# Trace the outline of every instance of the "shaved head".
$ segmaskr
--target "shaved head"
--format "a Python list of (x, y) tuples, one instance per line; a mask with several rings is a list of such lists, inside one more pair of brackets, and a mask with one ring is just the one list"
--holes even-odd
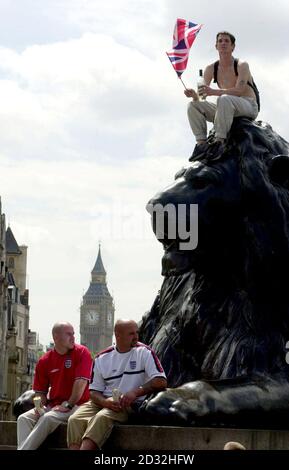
[(117, 349), (121, 352), (128, 352), (131, 348), (135, 347), (138, 341), (138, 327), (137, 323), (133, 320), (129, 319), (120, 319), (116, 321), (114, 328)]
[(60, 354), (65, 354), (70, 350), (74, 348), (75, 343), (74, 334), (74, 329), (72, 325), (68, 322), (58, 322), (53, 325), (52, 332), (55, 350)]
[(114, 329), (115, 334), (119, 333), (119, 331), (123, 331), (123, 329), (125, 329), (130, 326), (132, 326), (132, 325), (137, 327), (137, 323), (133, 320), (127, 319), (118, 319), (115, 324)]
[(63, 328), (67, 327), (68, 326), (73, 328), (71, 324), (68, 322), (58, 322), (54, 324), (52, 330), (52, 336), (54, 340), (55, 335), (56, 335), (62, 332)]

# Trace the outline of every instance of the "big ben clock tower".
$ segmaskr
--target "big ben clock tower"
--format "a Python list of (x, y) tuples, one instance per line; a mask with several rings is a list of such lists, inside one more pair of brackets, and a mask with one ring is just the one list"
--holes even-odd
[(101, 256), (101, 250), (99, 245), (99, 250), (96, 262), (91, 273), (91, 280), (89, 288), (83, 297), (82, 304), (80, 308), (80, 335), (81, 344), (86, 345), (91, 352), (97, 352), (105, 348), (111, 344), (112, 340), (114, 320), (114, 306), (113, 299), (108, 290), (106, 282), (106, 272), (104, 268)]

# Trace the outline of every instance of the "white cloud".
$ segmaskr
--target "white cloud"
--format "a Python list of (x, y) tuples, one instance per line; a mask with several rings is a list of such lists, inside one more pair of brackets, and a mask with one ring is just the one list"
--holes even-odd
[[(40, 150), (43, 158), (67, 158), (67, 152), (70, 151), (70, 159), (83, 150), (82, 142), (90, 142), (96, 153), (103, 153), (102, 147), (114, 134), (116, 139), (123, 135), (129, 138), (135, 133), (152, 126), (152, 115), (160, 120), (171, 108), (167, 97), (173, 95), (174, 80), (163, 81), (163, 77), (167, 70), (167, 61), (153, 61), (139, 52), (117, 43), (110, 37), (94, 34), (85, 34), (80, 39), (49, 45), (33, 46), (18, 54), (0, 48), (0, 61), (6, 78), (1, 82), (0, 95), (2, 106), (0, 121), (2, 129), (2, 150), (12, 153), (21, 159), (33, 157), (38, 159)], [(92, 148), (83, 158), (94, 157)], [(21, 156), (17, 152), (21, 145)]]

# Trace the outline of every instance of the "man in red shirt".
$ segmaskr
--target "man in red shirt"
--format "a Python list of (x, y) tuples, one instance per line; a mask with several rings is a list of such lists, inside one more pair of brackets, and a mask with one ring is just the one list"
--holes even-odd
[(54, 344), (54, 349), (49, 351), (40, 358), (36, 366), (33, 387), (36, 393), (36, 397), (40, 397), (41, 403), (41, 407), (36, 407), (19, 416), (17, 423), (17, 428), (18, 450), (35, 450), (41, 445), (48, 435), (54, 431), (62, 422), (66, 422), (71, 414), (76, 410), (78, 406), (88, 401), (89, 397), (88, 385), (91, 377), (92, 360), (89, 350), (84, 346), (75, 344), (74, 333), (74, 329), (70, 323), (57, 323), (53, 326), (52, 333)]

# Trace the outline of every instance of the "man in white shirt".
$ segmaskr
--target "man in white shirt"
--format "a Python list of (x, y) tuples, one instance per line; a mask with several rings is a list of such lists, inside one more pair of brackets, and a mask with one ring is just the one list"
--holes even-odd
[(166, 377), (162, 367), (155, 353), (147, 346), (138, 341), (138, 326), (134, 320), (118, 320), (114, 328), (116, 344), (100, 352), (95, 359), (92, 378), (90, 385), (90, 401), (80, 407), (71, 417), (68, 422), (68, 448), (75, 450), (91, 450), (100, 449), (109, 436), (115, 422), (126, 422), (133, 406), (137, 406), (144, 400), (147, 394), (165, 389), (167, 385)]

